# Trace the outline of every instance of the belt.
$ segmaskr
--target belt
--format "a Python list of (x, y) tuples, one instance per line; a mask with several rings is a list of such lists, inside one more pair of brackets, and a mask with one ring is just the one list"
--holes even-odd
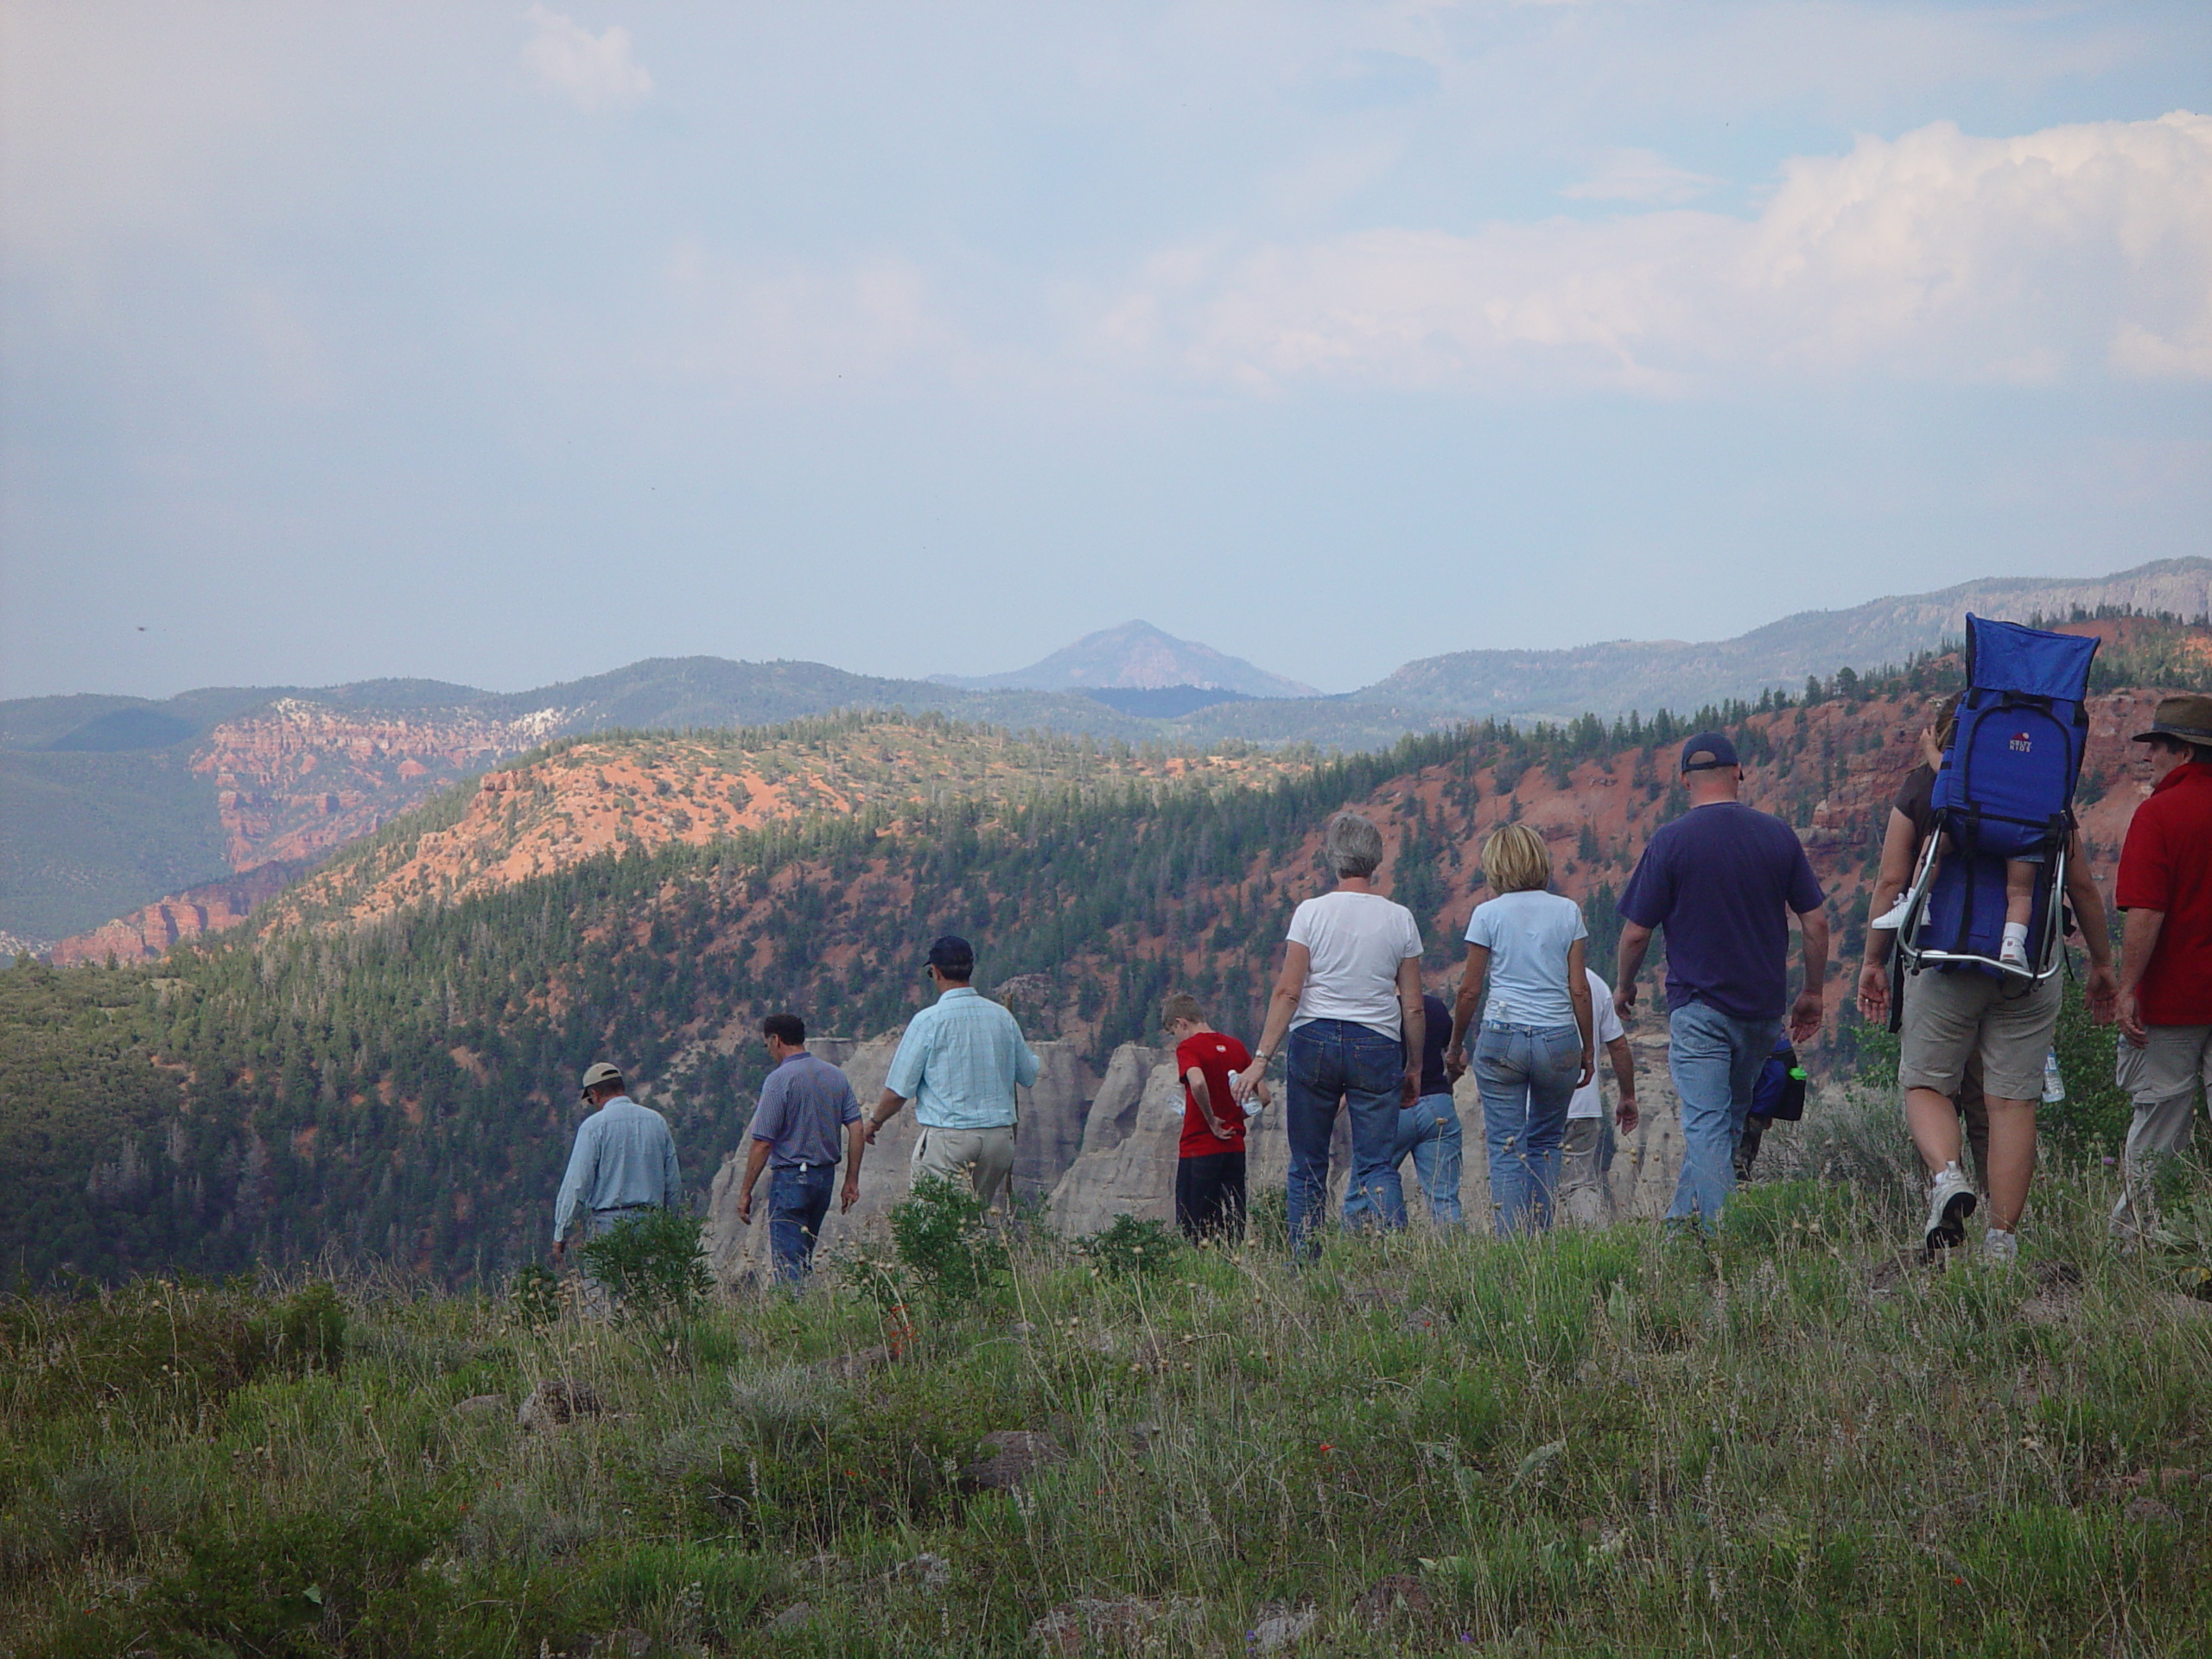
[(592, 1213), (595, 1215), (617, 1214), (661, 1207), (651, 1202), (639, 1202), (602, 1207), (594, 1207)]

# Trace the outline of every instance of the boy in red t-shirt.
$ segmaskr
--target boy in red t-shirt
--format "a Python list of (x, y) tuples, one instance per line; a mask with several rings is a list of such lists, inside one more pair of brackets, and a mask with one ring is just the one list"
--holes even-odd
[[(1180, 1139), (1175, 1192), (1177, 1224), (1194, 1244), (1211, 1236), (1234, 1242), (1243, 1231), (1246, 1199), (1245, 1113), (1236, 1099), (1231, 1079), (1251, 1063), (1243, 1044), (1206, 1026), (1198, 1001), (1186, 992), (1168, 995), (1162, 1006), (1162, 1022), (1175, 1046), (1175, 1062), (1185, 1096), (1185, 1122)], [(1264, 1077), (1256, 1081), (1255, 1092), (1263, 1108), (1271, 1099)]]

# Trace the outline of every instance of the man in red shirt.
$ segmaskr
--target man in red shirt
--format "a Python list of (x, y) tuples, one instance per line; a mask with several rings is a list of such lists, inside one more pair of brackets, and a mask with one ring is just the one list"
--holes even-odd
[[(1233, 1243), (1242, 1236), (1246, 1201), (1246, 1114), (1235, 1096), (1232, 1079), (1252, 1064), (1242, 1042), (1207, 1027), (1199, 1003), (1189, 993), (1176, 992), (1164, 999), (1161, 1020), (1175, 1046), (1175, 1062), (1186, 1103), (1179, 1145), (1175, 1196), (1178, 1224), (1194, 1244), (1211, 1236)], [(1264, 1108), (1271, 1097), (1263, 1077), (1256, 1081), (1254, 1091)]]
[(2135, 1107), (2123, 1158), (2123, 1193), (2111, 1219), (2115, 1234), (2133, 1236), (2156, 1224), (2151, 1179), (2159, 1161), (2188, 1147), (2199, 1087), (2212, 1096), (2212, 696), (2163, 698), (2149, 730), (2133, 740), (2148, 745), (2153, 789), (2131, 820), (2118, 869), (2116, 902), (2128, 915), (2120, 964), (2117, 1012), (2121, 1034), (2116, 1079)]

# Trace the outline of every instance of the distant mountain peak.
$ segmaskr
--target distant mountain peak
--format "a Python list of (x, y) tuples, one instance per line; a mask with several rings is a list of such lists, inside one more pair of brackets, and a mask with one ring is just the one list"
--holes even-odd
[(934, 676), (935, 682), (969, 690), (1018, 689), (1050, 691), (1077, 691), (1093, 689), (1156, 690), (1184, 686), (1228, 691), (1258, 698), (1310, 697), (1320, 695), (1314, 688), (1263, 670), (1199, 643), (1179, 639), (1146, 620), (1135, 620), (1092, 633), (1023, 669), (983, 677)]

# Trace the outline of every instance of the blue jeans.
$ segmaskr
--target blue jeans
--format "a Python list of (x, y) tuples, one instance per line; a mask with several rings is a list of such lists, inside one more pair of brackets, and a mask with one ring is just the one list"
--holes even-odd
[[(1443, 1093), (1421, 1096), (1414, 1106), (1400, 1109), (1393, 1157), (1394, 1167), (1411, 1154), (1433, 1224), (1440, 1229), (1459, 1227), (1463, 1217), (1459, 1193), (1463, 1156), (1462, 1128), (1451, 1094)], [(1363, 1219), (1370, 1207), (1363, 1194), (1356, 1190), (1347, 1192), (1343, 1214), (1348, 1228)]]
[(1352, 1147), (1351, 1190), (1364, 1197), (1382, 1227), (1402, 1230), (1408, 1222), (1395, 1154), (1404, 1063), (1402, 1041), (1371, 1027), (1344, 1020), (1313, 1020), (1293, 1029), (1287, 1043), (1286, 1128), (1290, 1154), (1287, 1185), (1289, 1241), (1294, 1259), (1310, 1260), (1318, 1247), (1309, 1247), (1307, 1235), (1325, 1208), (1331, 1143), (1340, 1100), (1350, 1110)]
[(1781, 1033), (1781, 1020), (1740, 1020), (1709, 1006), (1693, 1002), (1674, 1010), (1669, 1018), (1669, 1072), (1679, 1102), (1684, 1142), (1683, 1158), (1676, 1191), (1667, 1216), (1670, 1221), (1696, 1217), (1707, 1225), (1717, 1221), (1736, 1180), (1733, 1155), (1751, 1103), (1757, 1081)]
[(1501, 1237), (1541, 1230), (1551, 1225), (1568, 1105), (1581, 1073), (1582, 1044), (1578, 1026), (1538, 1027), (1516, 1023), (1484, 1023), (1476, 1039), (1472, 1065), (1482, 1100), (1491, 1205), (1496, 1233)]
[(770, 1243), (775, 1277), (779, 1281), (794, 1286), (803, 1281), (810, 1266), (811, 1256), (830, 1205), (836, 1172), (836, 1166), (818, 1165), (806, 1168), (787, 1167), (772, 1169), (769, 1199)]

